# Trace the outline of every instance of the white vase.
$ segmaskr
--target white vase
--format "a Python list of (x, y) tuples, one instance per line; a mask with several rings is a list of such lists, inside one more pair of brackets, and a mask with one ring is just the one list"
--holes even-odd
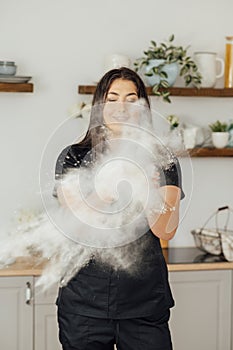
[(183, 131), (183, 139), (184, 145), (186, 149), (190, 149), (194, 148), (196, 144), (197, 132), (198, 128), (196, 127), (191, 127), (187, 128), (184, 128)]
[(127, 56), (120, 54), (110, 54), (105, 57), (104, 66), (104, 71), (106, 72), (112, 69), (117, 69), (122, 67), (126, 67), (130, 68), (131, 62), (130, 58)]
[(214, 146), (214, 147), (219, 148), (224, 148), (228, 143), (229, 136), (229, 132), (212, 132), (212, 142)]

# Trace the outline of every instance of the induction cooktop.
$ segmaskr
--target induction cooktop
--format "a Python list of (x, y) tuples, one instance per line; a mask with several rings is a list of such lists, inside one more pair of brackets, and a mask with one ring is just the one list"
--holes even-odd
[(167, 264), (180, 264), (201, 263), (208, 263), (221, 262), (225, 262), (227, 261), (224, 257), (223, 255), (214, 255), (206, 253), (197, 248), (193, 247), (183, 248), (173, 248), (163, 249), (163, 253)]

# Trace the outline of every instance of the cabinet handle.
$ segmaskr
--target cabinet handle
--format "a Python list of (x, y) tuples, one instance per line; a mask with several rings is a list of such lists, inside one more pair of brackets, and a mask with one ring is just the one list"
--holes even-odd
[(25, 292), (26, 296), (26, 304), (30, 305), (31, 299), (31, 286), (30, 282), (27, 282), (26, 285), (26, 294)]

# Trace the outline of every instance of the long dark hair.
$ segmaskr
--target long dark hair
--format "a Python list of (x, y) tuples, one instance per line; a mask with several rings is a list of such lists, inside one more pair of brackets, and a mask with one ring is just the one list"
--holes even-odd
[(87, 146), (87, 145), (91, 148), (93, 148), (102, 141), (104, 141), (103, 127), (104, 123), (103, 116), (103, 104), (105, 100), (111, 85), (116, 79), (120, 79), (132, 81), (135, 84), (137, 92), (139, 98), (144, 100), (149, 110), (150, 108), (150, 103), (144, 83), (138, 74), (134, 71), (126, 67), (122, 67), (118, 69), (113, 69), (107, 72), (101, 79), (97, 85), (93, 98), (92, 102), (92, 106), (96, 108), (92, 108), (88, 130), (85, 137), (79, 144), (83, 146)]

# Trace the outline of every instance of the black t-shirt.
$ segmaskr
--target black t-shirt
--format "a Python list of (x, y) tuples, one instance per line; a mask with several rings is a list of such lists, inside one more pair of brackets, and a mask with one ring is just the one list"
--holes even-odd
[[(70, 280), (66, 286), (59, 289), (59, 294), (56, 302), (59, 308), (60, 312), (74, 313), (87, 316), (101, 318), (110, 318), (119, 319), (141, 317), (151, 315), (157, 313), (158, 315), (174, 305), (174, 302), (168, 281), (168, 275), (167, 266), (162, 251), (159, 238), (154, 235), (150, 229), (135, 241), (124, 246), (112, 249), (123, 249), (125, 254), (129, 256), (135, 257), (133, 273), (128, 273), (127, 270), (121, 269), (116, 270), (109, 265), (102, 263), (97, 256), (90, 260), (88, 265), (84, 267)], [(74, 144), (65, 148), (59, 156), (56, 165), (56, 179), (60, 178), (71, 168), (76, 168), (82, 166), (90, 166), (92, 159), (90, 146), (83, 146), (78, 144)], [(185, 197), (182, 189), (181, 176), (181, 170), (178, 160), (175, 160), (174, 164), (166, 170), (161, 170), (163, 173), (161, 186), (168, 185), (174, 185), (181, 188), (181, 199)], [(56, 197), (56, 189), (54, 194)]]

